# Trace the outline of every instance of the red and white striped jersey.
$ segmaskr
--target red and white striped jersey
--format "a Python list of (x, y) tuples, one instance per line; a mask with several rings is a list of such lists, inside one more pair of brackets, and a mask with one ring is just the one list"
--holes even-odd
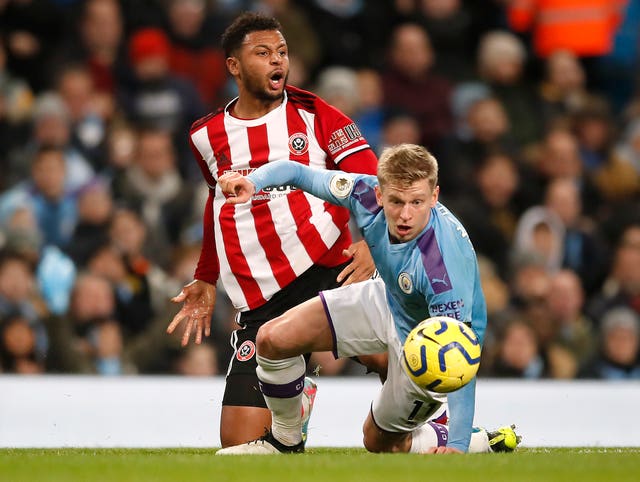
[[(279, 186), (256, 193), (251, 202), (233, 206), (225, 203), (225, 196), (216, 186), (217, 178), (229, 170), (246, 174), (268, 162), (286, 159), (321, 169), (336, 169), (346, 157), (367, 150), (367, 161), (375, 157), (353, 121), (312, 93), (287, 86), (283, 103), (261, 118), (246, 120), (233, 117), (229, 112), (234, 100), (225, 108), (194, 123), (190, 133), (190, 142), (204, 176), (212, 191), (213, 206), (212, 210), (215, 247), (219, 265), (219, 274), (225, 290), (236, 308), (243, 311), (257, 308), (313, 265), (335, 266), (346, 261), (341, 251), (351, 243), (348, 227), (349, 212), (289, 186)], [(203, 245), (202, 257), (216, 254)], [(375, 170), (375, 163), (369, 163), (360, 172)]]

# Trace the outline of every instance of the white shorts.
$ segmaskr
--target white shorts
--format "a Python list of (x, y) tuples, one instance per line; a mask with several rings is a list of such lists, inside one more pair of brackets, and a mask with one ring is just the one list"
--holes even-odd
[(387, 378), (378, 395), (372, 404), (372, 416), (377, 426), (383, 430), (391, 432), (409, 432), (428, 421), (439, 417), (446, 409), (446, 395), (427, 391), (418, 386), (410, 380), (402, 365), (402, 346), (387, 301), (384, 282), (378, 278), (357, 283), (331, 290), (321, 292), (320, 296), (324, 304), (334, 338), (334, 354), (337, 358), (371, 354), (387, 351), (389, 357)]

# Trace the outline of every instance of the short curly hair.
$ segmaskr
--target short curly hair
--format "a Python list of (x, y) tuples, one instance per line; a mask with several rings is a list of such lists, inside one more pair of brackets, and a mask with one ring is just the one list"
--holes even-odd
[(232, 56), (237, 49), (239, 49), (247, 34), (257, 31), (272, 31), (274, 30), (281, 31), (281, 25), (276, 18), (267, 16), (259, 13), (249, 12), (244, 12), (237, 17), (227, 28), (222, 36), (222, 47), (227, 57)]

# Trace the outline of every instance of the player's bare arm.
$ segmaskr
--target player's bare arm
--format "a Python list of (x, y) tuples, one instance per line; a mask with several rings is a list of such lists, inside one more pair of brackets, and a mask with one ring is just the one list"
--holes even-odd
[(176, 314), (167, 328), (167, 333), (171, 334), (179, 324), (185, 321), (185, 326), (181, 343), (183, 347), (188, 344), (192, 334), (195, 334), (195, 343), (198, 344), (202, 343), (203, 332), (206, 337), (210, 336), (211, 328), (211, 319), (216, 299), (216, 290), (215, 285), (197, 279), (184, 286), (179, 294), (171, 299), (172, 302), (179, 303), (184, 303), (180, 311)]

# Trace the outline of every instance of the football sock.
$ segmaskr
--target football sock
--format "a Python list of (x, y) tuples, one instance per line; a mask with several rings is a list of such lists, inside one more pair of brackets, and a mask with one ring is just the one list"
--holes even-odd
[(447, 426), (433, 422), (428, 422), (419, 427), (412, 432), (412, 440), (409, 452), (412, 453), (425, 453), (428, 448), (447, 445), (446, 444), (448, 437), (448, 430)]
[[(448, 439), (448, 426), (432, 422), (428, 422), (412, 432), (412, 440), (410, 453), (424, 453), (429, 447), (445, 446)], [(484, 429), (480, 429), (474, 428), (471, 437), (468, 453), (486, 453), (491, 451), (490, 448), (487, 433)]]
[(274, 437), (283, 444), (292, 446), (302, 442), (302, 429), (301, 408), (306, 366), (303, 356), (299, 356), (280, 360), (272, 360), (257, 355), (258, 366), (256, 372), (260, 383), (260, 387), (268, 407), (272, 413), (272, 432)]
[(488, 435), (486, 430), (474, 427), (471, 436), (469, 448), (468, 453), (486, 453), (491, 452)]

